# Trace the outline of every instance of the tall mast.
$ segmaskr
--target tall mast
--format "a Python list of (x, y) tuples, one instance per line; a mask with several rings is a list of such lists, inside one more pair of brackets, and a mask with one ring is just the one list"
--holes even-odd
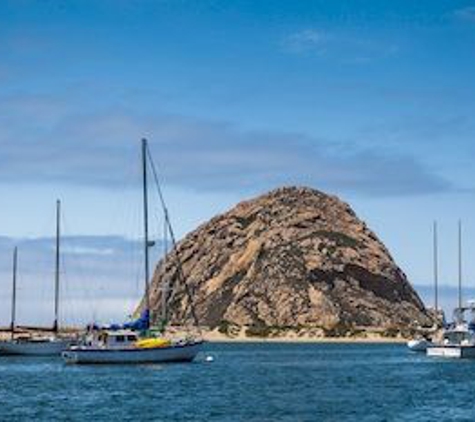
[[(161, 317), (163, 326), (166, 322), (167, 318), (167, 303), (168, 283), (164, 276), (162, 280), (161, 303), (161, 313), (162, 313)], [(163, 241), (164, 245), (163, 256), (163, 264), (165, 268), (168, 251), (168, 237), (167, 235), (168, 231), (167, 222), (164, 217), (164, 224)]]
[(11, 337), (13, 340), (15, 328), (16, 306), (16, 293), (17, 271), (17, 266), (18, 248), (16, 247), (14, 248), (13, 259), (13, 268), (12, 291), (12, 296), (11, 319)]
[(148, 198), (147, 175), (147, 140), (142, 138), (142, 159), (143, 181), (143, 196), (144, 230), (144, 263), (145, 293), (146, 307), (149, 313), (150, 311), (149, 281), (149, 250), (148, 227)]
[(460, 219), (458, 222), (458, 307), (461, 308), (462, 306), (462, 223)]
[(436, 315), (438, 314), (438, 230), (437, 223), (438, 222), (434, 221), (433, 226), (433, 261), (434, 269), (433, 267), (434, 273), (434, 304)]
[(59, 324), (58, 325), (59, 315), (59, 292), (60, 270), (60, 234), (61, 236), (60, 227), (61, 200), (57, 200), (56, 205), (56, 237), (55, 260), (55, 291), (54, 308), (55, 316), (53, 328), (54, 332), (58, 332)]

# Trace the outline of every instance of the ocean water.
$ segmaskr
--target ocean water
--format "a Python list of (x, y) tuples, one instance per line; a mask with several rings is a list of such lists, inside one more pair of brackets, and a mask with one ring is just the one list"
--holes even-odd
[[(146, 421), (402, 421), (475, 421), (475, 361), (439, 360), (408, 352), (403, 345), (284, 344), (209, 344), (203, 354), (192, 364), (125, 366), (69, 366), (54, 358), (24, 358), (0, 357), (0, 421)], [(204, 355), (213, 355), (213, 363), (205, 362)]]

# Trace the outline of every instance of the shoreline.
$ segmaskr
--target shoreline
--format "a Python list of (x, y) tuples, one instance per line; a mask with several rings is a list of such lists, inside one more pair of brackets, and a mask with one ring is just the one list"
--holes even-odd
[(209, 331), (203, 330), (202, 335), (203, 339), (210, 343), (279, 343), (312, 344), (310, 343), (319, 344), (327, 343), (344, 344), (404, 344), (409, 340), (402, 337), (386, 337), (373, 333), (369, 333), (363, 336), (345, 337), (346, 336), (334, 337), (329, 337), (310, 335), (303, 335), (299, 336), (294, 333), (266, 337), (252, 336), (245, 335), (243, 331), (231, 336), (221, 333), (216, 330)]
[(284, 337), (276, 338), (264, 338), (250, 337), (234, 339), (236, 338), (225, 338), (219, 339), (213, 338), (209, 339), (204, 335), (204, 339), (207, 343), (220, 344), (240, 344), (253, 343), (296, 344), (368, 344), (406, 344), (407, 339), (386, 339), (382, 338), (378, 339), (358, 338), (334, 338), (302, 339), (288, 338)]
[[(327, 337), (308, 334), (298, 335), (294, 332), (289, 332), (285, 334), (263, 337), (246, 335), (243, 330), (231, 336), (222, 333), (217, 330), (208, 330), (204, 329), (201, 333), (202, 338), (209, 343), (227, 343), (231, 344), (256, 343), (276, 343), (311, 344), (405, 344), (409, 339), (401, 337), (385, 337), (372, 332), (362, 336), (344, 337), (346, 336), (334, 337)], [(39, 330), (18, 330), (16, 334), (45, 335), (51, 335), (52, 333)], [(5, 329), (0, 329), (0, 340), (5, 340), (10, 337), (10, 333)], [(79, 333), (80, 330), (71, 327), (60, 331), (62, 334), (71, 333)]]

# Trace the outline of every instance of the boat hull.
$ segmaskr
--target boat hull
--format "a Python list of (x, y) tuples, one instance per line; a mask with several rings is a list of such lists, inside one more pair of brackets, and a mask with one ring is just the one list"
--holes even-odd
[(4, 341), (0, 342), (0, 354), (4, 355), (33, 356), (58, 356), (71, 345), (71, 340), (62, 340), (36, 341)]
[(412, 340), (407, 342), (407, 347), (408, 347), (410, 351), (417, 352), (424, 352), (430, 347), (432, 347), (432, 343), (427, 340), (423, 339), (421, 340)]
[(427, 356), (436, 357), (453, 358), (457, 359), (466, 358), (475, 358), (475, 346), (434, 346), (436, 347), (431, 347), (427, 349)]
[(136, 348), (126, 349), (98, 349), (75, 347), (63, 352), (62, 356), (66, 363), (79, 364), (130, 364), (153, 363), (190, 362), (194, 359), (201, 349), (203, 343), (194, 343), (194, 344), (155, 348), (141, 349)]

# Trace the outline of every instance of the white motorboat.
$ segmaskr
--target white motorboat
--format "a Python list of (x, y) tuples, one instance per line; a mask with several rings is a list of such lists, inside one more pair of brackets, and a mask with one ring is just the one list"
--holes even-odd
[(15, 247), (13, 261), (13, 274), (11, 327), (10, 325), (11, 336), (9, 340), (0, 341), (0, 354), (32, 356), (60, 356), (61, 352), (67, 349), (73, 343), (73, 339), (60, 337), (58, 336), (59, 326), (59, 293), (60, 271), (60, 210), (61, 204), (58, 199), (56, 209), (56, 254), (55, 277), (55, 299), (54, 306), (55, 316), (53, 328), (47, 330), (53, 333), (51, 336), (42, 336), (34, 335), (28, 336), (16, 334), (17, 328), (15, 321), (16, 317), (16, 303), (17, 265), (18, 249)]
[(127, 330), (109, 331), (105, 330), (96, 333), (86, 339), (84, 344), (70, 347), (68, 350), (63, 352), (62, 355), (66, 363), (83, 364), (135, 364), (156, 363), (189, 362), (193, 360), (201, 349), (203, 342), (190, 340), (173, 342), (166, 339), (156, 338), (152, 339), (141, 340), (136, 332), (131, 330)]
[(407, 342), (407, 347), (408, 347), (410, 351), (417, 352), (425, 352), (428, 348), (433, 346), (433, 344), (430, 340), (423, 338), (419, 338), (421, 339), (414, 339)]
[(166, 338), (164, 334), (167, 326), (166, 315), (166, 298), (162, 297), (162, 304), (161, 337), (157, 337), (150, 328), (150, 324), (153, 319), (150, 314), (149, 261), (149, 248), (155, 243), (148, 240), (148, 201), (147, 178), (147, 157), (150, 160), (165, 218), (166, 229), (172, 240), (174, 249), (174, 255), (180, 280), (185, 286), (193, 319), (199, 331), (199, 326), (193, 306), (193, 300), (176, 251), (176, 244), (168, 213), (159, 184), (155, 168), (145, 139), (142, 139), (142, 149), (144, 232), (144, 275), (145, 293), (142, 314), (136, 321), (119, 326), (115, 325), (104, 329), (97, 327), (92, 327), (80, 344), (71, 347), (61, 354), (66, 363), (91, 364), (118, 363), (127, 364), (178, 362), (189, 362), (193, 360), (201, 349), (203, 342), (200, 338), (196, 339), (190, 337), (176, 340)]

